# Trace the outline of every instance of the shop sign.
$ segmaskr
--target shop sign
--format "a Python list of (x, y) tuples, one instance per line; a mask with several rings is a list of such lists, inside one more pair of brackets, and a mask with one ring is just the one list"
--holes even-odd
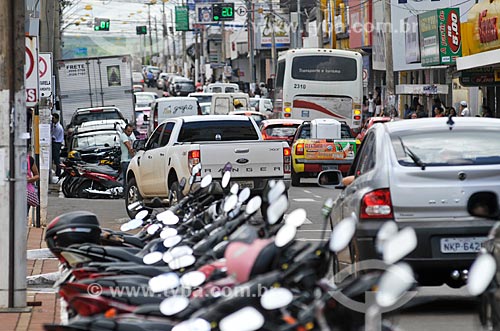
[(477, 85), (486, 86), (500, 86), (500, 69), (496, 69), (492, 67), (483, 67), (481, 68), (472, 69), (460, 71), (460, 78), (459, 78), (461, 86), (479, 86)]
[(464, 50), (463, 55), (470, 55), (500, 48), (499, 27), (498, 28), (500, 12), (496, 3), (491, 1), (485, 1), (473, 6), (467, 16), (469, 18), (467, 22), (462, 23), (462, 30), (464, 42)]
[(460, 17), (459, 8), (444, 8), (424, 13), (419, 15), (420, 42), (421, 52), (421, 62), (423, 66), (444, 65), (456, 63), (456, 58), (462, 56), (462, 47), (460, 29)]

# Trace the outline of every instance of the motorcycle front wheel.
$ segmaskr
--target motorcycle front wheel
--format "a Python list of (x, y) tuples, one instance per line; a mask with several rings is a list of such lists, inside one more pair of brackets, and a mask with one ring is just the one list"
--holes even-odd
[(91, 197), (90, 193), (86, 191), (88, 189), (92, 187), (92, 181), (89, 179), (82, 181), (79, 185), (75, 190), (76, 196), (79, 198), (89, 198)]

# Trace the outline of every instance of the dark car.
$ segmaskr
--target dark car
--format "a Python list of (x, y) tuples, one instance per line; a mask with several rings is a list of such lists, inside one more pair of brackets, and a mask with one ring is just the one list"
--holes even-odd
[(175, 77), (170, 84), (169, 88), (169, 92), (170, 96), (187, 96), (191, 93), (195, 92), (195, 85), (193, 81), (187, 78), (183, 77)]

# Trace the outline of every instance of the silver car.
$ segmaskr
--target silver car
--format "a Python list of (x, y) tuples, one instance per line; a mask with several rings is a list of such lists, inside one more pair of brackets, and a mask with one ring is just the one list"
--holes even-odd
[(377, 231), (387, 220), (394, 220), (400, 229), (411, 225), (416, 231), (419, 245), (407, 260), (417, 272), (420, 284), (433, 285), (447, 283), (451, 286), (460, 286), (467, 275), (467, 271), (480, 248), (494, 222), (470, 216), (467, 210), (468, 199), (474, 192), (483, 191), (493, 192), (500, 197), (500, 119), (461, 117), (457, 118), (435, 118), (408, 120), (376, 124), (368, 132), (348, 174), (355, 176), (354, 182), (343, 189), (336, 202), (332, 214), (336, 222), (354, 212), (359, 220), (355, 239), (350, 246), (350, 263), (377, 257), (374, 244)]

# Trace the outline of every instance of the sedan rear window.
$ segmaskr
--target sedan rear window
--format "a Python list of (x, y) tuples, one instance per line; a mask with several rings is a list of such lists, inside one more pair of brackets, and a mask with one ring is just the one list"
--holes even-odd
[(216, 121), (184, 122), (178, 140), (180, 142), (211, 141), (224, 141), (247, 140), (258, 140), (259, 138), (258, 134), (251, 121), (247, 120), (243, 121), (235, 121), (220, 120)]
[(418, 166), (415, 157), (411, 157), (412, 152), (425, 166), (452, 166), (479, 165), (500, 164), (500, 132), (488, 130), (455, 130), (443, 132), (420, 132), (417, 134), (407, 135), (395, 134), (391, 136), (392, 143), (399, 163), (403, 166)]
[(265, 132), (267, 136), (278, 137), (287, 137), (295, 135), (296, 129), (297, 131), (298, 124), (295, 126), (268, 126), (265, 130)]
[(123, 120), (124, 119), (122, 115), (117, 111), (116, 110), (114, 111), (91, 112), (78, 114), (73, 117), (72, 124), (74, 126), (78, 126), (85, 122), (94, 121), (106, 120), (119, 119)]

